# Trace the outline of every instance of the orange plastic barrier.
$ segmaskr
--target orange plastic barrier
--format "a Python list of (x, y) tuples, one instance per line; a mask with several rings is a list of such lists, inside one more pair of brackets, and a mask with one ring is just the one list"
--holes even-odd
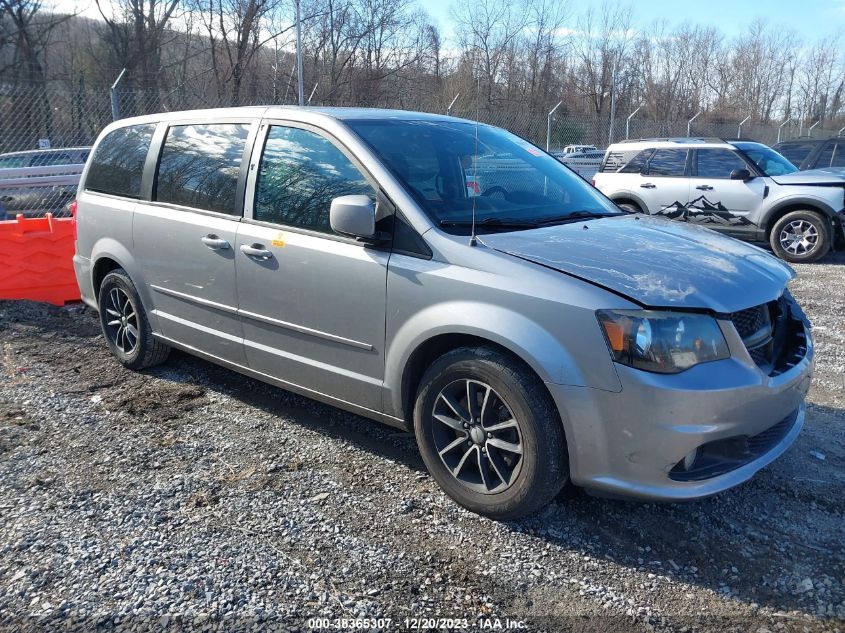
[(25, 219), (21, 214), (13, 221), (0, 221), (0, 299), (25, 299), (50, 303), (61, 306), (66, 303), (80, 300), (80, 294), (74, 273), (72, 260), (74, 252), (74, 228), (75, 218), (54, 218), (48, 213), (46, 217)]

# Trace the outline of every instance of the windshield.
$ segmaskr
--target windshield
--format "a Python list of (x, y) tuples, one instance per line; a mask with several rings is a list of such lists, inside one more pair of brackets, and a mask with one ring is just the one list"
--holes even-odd
[(579, 176), (528, 142), (502, 129), (468, 122), (437, 121), (351, 120), (346, 122), (374, 151), (411, 194), (434, 222), (453, 232), (468, 233), (474, 210), (479, 230), (519, 229), (594, 215), (616, 214), (620, 211)]
[(757, 143), (736, 143), (736, 146), (743, 151), (748, 158), (753, 161), (762, 172), (767, 176), (777, 176), (797, 172), (798, 168), (782, 155), (765, 145)]

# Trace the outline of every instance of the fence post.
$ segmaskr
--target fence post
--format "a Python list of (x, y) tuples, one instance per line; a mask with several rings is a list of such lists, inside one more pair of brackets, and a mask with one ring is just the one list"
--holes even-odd
[(296, 61), (298, 84), (297, 88), (298, 104), (301, 107), (305, 105), (304, 100), (304, 82), (303, 59), (301, 28), (300, 0), (295, 0), (296, 37)]
[(629, 141), (629, 125), (631, 120), (642, 107), (643, 106), (639, 106), (626, 118), (625, 135), (625, 139)]
[(738, 129), (737, 138), (741, 138), (742, 136), (742, 128), (745, 123), (751, 118), (751, 115), (749, 115), (739, 123)]
[(687, 126), (687, 137), (689, 138), (691, 135), (691, 126), (692, 122), (702, 114), (702, 111), (700, 111), (690, 119), (689, 120)]
[(447, 108), (447, 116), (451, 116), (451, 114), (452, 108), (455, 103), (460, 95), (459, 91), (454, 97), (450, 103)]
[(618, 70), (619, 60), (617, 60), (613, 65), (611, 69), (610, 102), (610, 112), (608, 138), (608, 145), (613, 143), (614, 126), (615, 122), (616, 98), (616, 75)]
[(808, 137), (812, 137), (812, 130), (820, 123), (820, 119), (819, 118), (808, 130)]
[(110, 92), (112, 115), (113, 121), (116, 121), (121, 118), (120, 115), (119, 98), (118, 100), (117, 86), (126, 72), (126, 68), (123, 68), (114, 82), (111, 87)]
[(552, 116), (554, 113), (562, 103), (560, 100), (554, 107), (547, 115), (547, 128), (546, 151), (550, 151), (551, 126)]
[(778, 128), (777, 142), (779, 143), (781, 140), (781, 136), (782, 128), (789, 123), (792, 119), (791, 117), (790, 117), (780, 124)]

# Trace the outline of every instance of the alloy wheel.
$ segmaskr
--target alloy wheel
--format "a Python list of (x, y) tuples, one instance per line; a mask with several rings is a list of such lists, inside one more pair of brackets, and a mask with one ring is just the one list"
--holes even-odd
[(484, 494), (500, 493), (510, 487), (517, 480), (522, 463), (523, 445), (519, 423), (504, 400), (486, 383), (471, 379), (463, 379), (452, 382), (442, 389), (436, 398), (432, 413), (433, 419), (432, 431), (435, 447), (443, 463), (454, 478), (469, 489)]
[(815, 249), (819, 239), (819, 233), (815, 226), (810, 222), (806, 220), (799, 219), (791, 222), (783, 227), (779, 236), (779, 241), (782, 248), (789, 253), (796, 255), (805, 255)]
[(108, 303), (106, 307), (107, 321), (107, 332), (114, 345), (125, 355), (131, 355), (136, 349), (138, 342), (138, 319), (136, 311), (127, 293), (116, 287), (110, 290), (108, 296)]

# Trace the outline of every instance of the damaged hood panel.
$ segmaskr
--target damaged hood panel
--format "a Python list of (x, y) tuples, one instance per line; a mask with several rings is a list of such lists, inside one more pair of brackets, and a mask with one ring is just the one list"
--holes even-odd
[(824, 168), (801, 171), (771, 177), (775, 182), (781, 185), (800, 185), (823, 186), (845, 186), (845, 168), (834, 168)]
[(707, 309), (720, 313), (730, 313), (777, 299), (794, 273), (791, 268), (760, 249), (702, 228), (645, 216), (618, 216), (515, 232), (486, 234), (478, 239), (490, 248), (572, 275), (613, 291), (648, 307)]

